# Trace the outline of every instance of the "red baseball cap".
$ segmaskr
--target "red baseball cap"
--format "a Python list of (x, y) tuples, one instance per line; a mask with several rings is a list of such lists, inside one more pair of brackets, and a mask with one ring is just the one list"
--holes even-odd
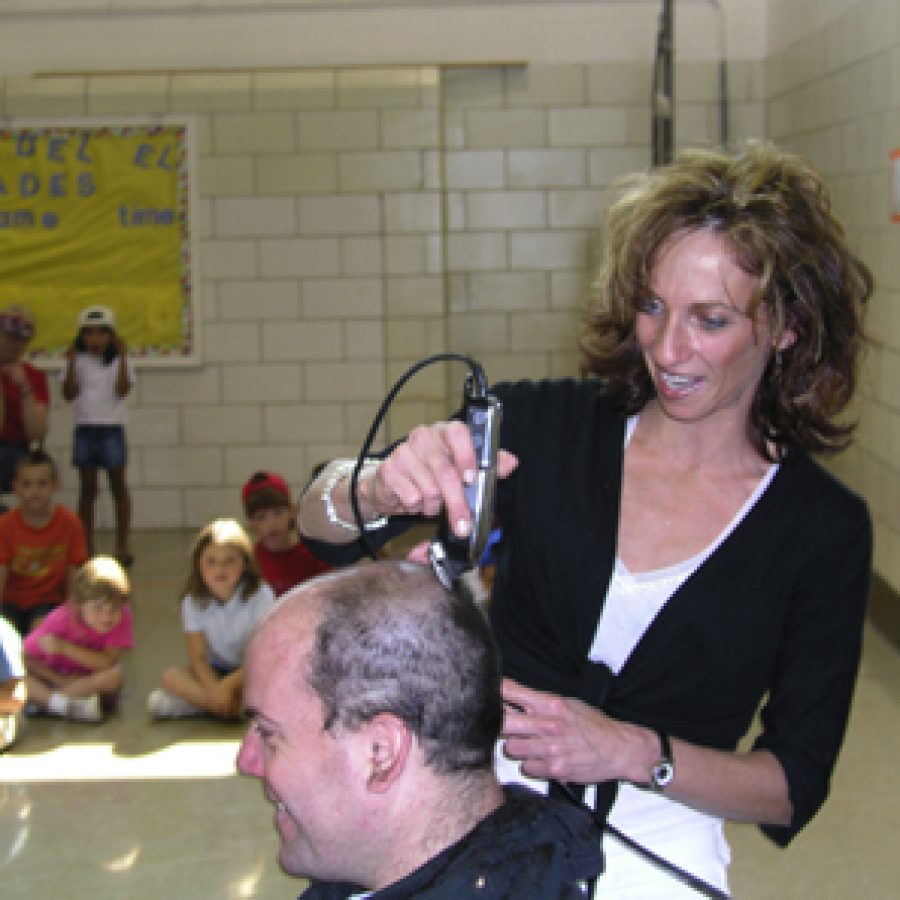
[(291, 498), (291, 490), (286, 480), (276, 474), (264, 471), (261, 471), (254, 474), (244, 485), (241, 492), (242, 500), (245, 504), (249, 496), (263, 489), (270, 488), (282, 493), (290, 502)]

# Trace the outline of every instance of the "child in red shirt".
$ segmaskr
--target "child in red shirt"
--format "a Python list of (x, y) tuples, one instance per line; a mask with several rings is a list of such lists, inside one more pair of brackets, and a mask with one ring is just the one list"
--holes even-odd
[(316, 575), (329, 571), (332, 567), (315, 556), (299, 538), (295, 524), (296, 508), (292, 501), (290, 487), (280, 475), (260, 470), (251, 477), (242, 488), (242, 498), (246, 515), (256, 540), (254, 552), (264, 578), (278, 597), (296, 585)]
[(70, 579), (87, 558), (86, 542), (82, 523), (74, 511), (54, 503), (53, 496), (58, 487), (58, 476), (54, 460), (42, 450), (33, 450), (18, 460), (12, 485), (19, 500), (19, 507), (0, 516), (0, 592), (3, 601), (0, 611), (23, 636), (43, 617), (67, 598)]

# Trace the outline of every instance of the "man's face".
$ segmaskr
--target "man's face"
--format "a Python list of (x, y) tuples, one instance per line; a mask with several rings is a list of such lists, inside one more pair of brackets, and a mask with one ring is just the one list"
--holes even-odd
[(300, 611), (304, 624), (301, 641), (282, 639), (272, 620), (250, 641), (245, 659), (244, 705), (251, 722), (240, 747), (236, 764), (242, 774), (260, 779), (267, 799), (275, 806), (274, 823), (280, 838), (279, 863), (286, 874), (331, 880), (353, 880), (351, 867), (364, 842), (356, 826), (359, 795), (359, 778), (354, 772), (351, 736), (323, 731), (322, 702), (307, 684), (303, 674), (313, 635), (318, 612)]
[(51, 510), (53, 503), (53, 495), (57, 487), (57, 482), (49, 465), (43, 463), (35, 465), (21, 465), (18, 469), (13, 484), (13, 489), (19, 500), (23, 512), (32, 515), (42, 515), (47, 513)]
[(11, 364), (19, 362), (25, 351), (29, 340), (12, 335), (0, 330), (0, 364)]

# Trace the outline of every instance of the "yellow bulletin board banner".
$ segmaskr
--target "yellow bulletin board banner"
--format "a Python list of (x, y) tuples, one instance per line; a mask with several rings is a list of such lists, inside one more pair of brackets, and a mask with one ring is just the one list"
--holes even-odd
[(115, 310), (118, 330), (128, 343), (130, 353), (139, 358), (185, 358), (193, 353), (194, 336), (189, 218), (190, 172), (186, 123), (176, 124), (0, 127), (0, 307), (19, 302), (35, 315), (36, 333), (28, 348), (31, 359), (60, 359), (76, 335), (78, 313), (87, 306), (101, 304)]

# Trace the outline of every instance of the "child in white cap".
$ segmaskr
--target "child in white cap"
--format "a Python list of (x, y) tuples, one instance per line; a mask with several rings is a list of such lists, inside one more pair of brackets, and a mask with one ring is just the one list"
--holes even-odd
[(113, 310), (104, 306), (90, 306), (79, 314), (77, 335), (67, 354), (68, 363), (62, 374), (62, 392), (65, 400), (76, 403), (72, 463), (79, 470), (80, 484), (78, 511), (84, 525), (90, 555), (94, 553), (93, 538), (98, 469), (106, 470), (114, 503), (116, 532), (115, 557), (126, 568), (134, 561), (129, 548), (131, 501), (126, 479), (127, 447), (125, 431), (127, 416), (126, 398), (135, 383), (134, 369), (124, 340), (116, 331), (116, 320)]

